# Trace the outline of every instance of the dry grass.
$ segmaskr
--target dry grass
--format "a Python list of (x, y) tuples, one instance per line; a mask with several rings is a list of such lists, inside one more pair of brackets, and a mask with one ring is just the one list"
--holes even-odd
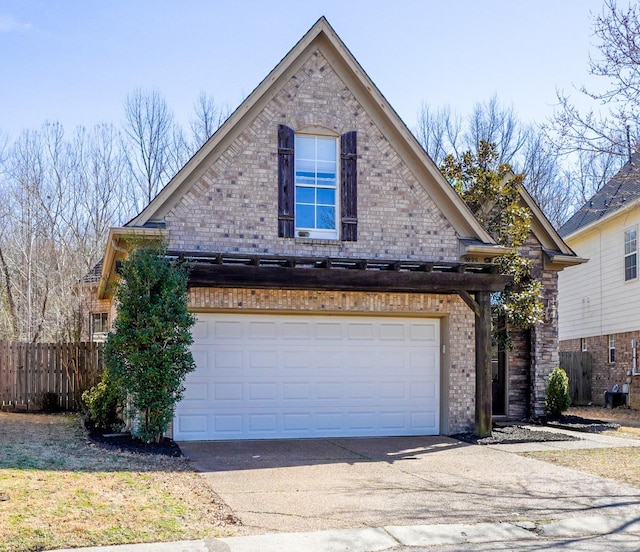
[[(611, 479), (635, 486), (640, 487), (640, 445), (636, 448), (618, 448), (575, 450), (567, 450), (527, 453), (523, 455), (549, 462), (594, 475)], [(567, 414), (606, 421), (611, 421), (621, 424), (620, 429), (604, 432), (605, 435), (630, 439), (640, 439), (640, 411), (631, 409), (621, 408), (610, 410), (599, 407), (576, 407), (569, 410)]]
[(86, 442), (78, 417), (66, 415), (0, 414), (0, 552), (19, 552), (68, 547), (193, 539), (231, 535), (237, 532), (237, 521), (231, 512), (190, 467), (186, 459), (108, 451)]

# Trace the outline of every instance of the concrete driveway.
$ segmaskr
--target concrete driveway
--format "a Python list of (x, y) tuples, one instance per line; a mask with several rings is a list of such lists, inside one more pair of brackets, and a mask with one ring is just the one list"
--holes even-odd
[(446, 437), (412, 437), (268, 441), (199, 442), (179, 443), (182, 449), (215, 492), (233, 509), (244, 524), (246, 534), (313, 531), (347, 528), (524, 520), (558, 519), (591, 514), (621, 515), (640, 514), (640, 489), (520, 456), (499, 448), (469, 445)]

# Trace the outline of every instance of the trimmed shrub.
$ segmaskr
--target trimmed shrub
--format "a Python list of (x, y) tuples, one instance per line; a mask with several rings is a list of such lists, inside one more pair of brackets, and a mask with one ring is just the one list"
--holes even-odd
[(87, 414), (87, 426), (94, 427), (114, 431), (119, 431), (124, 425), (122, 420), (120, 414), (124, 400), (123, 394), (109, 375), (109, 371), (105, 370), (102, 375), (101, 381), (89, 390), (85, 391), (82, 395), (82, 400), (86, 408)]
[(545, 404), (548, 416), (551, 418), (557, 418), (571, 405), (571, 400), (569, 390), (569, 380), (565, 371), (557, 366), (551, 373), (549, 377), (546, 393)]

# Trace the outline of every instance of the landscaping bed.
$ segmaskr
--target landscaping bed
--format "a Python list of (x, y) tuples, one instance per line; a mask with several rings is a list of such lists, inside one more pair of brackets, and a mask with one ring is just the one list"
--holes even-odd
[(452, 436), (467, 443), (482, 445), (509, 444), (539, 442), (564, 441), (570, 441), (579, 440), (579, 438), (574, 436), (541, 430), (532, 430), (520, 425), (507, 425), (503, 426), (497, 426), (493, 428), (491, 436), (482, 438), (478, 437), (472, 433), (463, 433)]
[(129, 432), (115, 433), (98, 429), (93, 429), (88, 431), (88, 440), (97, 446), (103, 448), (110, 450), (121, 451), (144, 454), (161, 455), (173, 457), (181, 457), (182, 453), (178, 445), (172, 439), (164, 438), (160, 443), (145, 443), (133, 437)]
[[(626, 408), (610, 409), (599, 407), (572, 407), (558, 419), (547, 421), (546, 426), (579, 432), (597, 433), (608, 432), (615, 432), (622, 427), (624, 432), (624, 425), (631, 427), (640, 426), (640, 412)], [(479, 438), (472, 433), (463, 433), (452, 436), (465, 442), (482, 445), (561, 441), (567, 441), (580, 440), (578, 436), (557, 433), (540, 429), (533, 430), (518, 424), (498, 424), (493, 427), (491, 436)]]

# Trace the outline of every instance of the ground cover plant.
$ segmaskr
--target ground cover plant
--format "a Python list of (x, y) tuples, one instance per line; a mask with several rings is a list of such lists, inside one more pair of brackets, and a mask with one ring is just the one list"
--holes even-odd
[(136, 454), (102, 448), (88, 441), (79, 418), (74, 415), (49, 415), (8, 413), (0, 412), (0, 552), (22, 552), (84, 546), (207, 538), (232, 535), (239, 531), (239, 524), (229, 509), (192, 469), (186, 459), (158, 455)]

